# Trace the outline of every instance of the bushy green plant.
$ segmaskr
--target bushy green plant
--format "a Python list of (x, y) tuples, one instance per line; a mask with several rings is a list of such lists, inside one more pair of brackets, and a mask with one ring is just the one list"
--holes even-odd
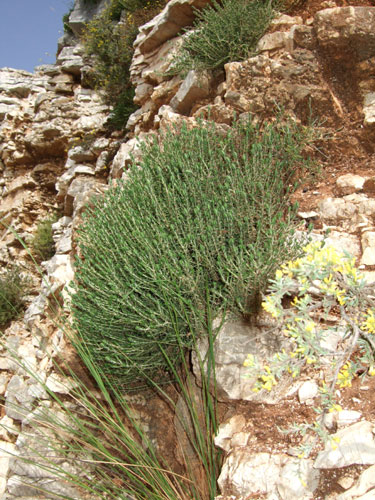
[[(302, 370), (319, 371), (325, 374), (320, 386), (320, 404), (316, 411), (320, 416), (315, 423), (299, 426), (295, 426), (293, 430), (304, 434), (308, 431), (312, 431), (325, 439), (331, 439), (333, 448), (338, 446), (334, 436), (330, 436), (324, 425), (324, 416), (327, 412), (340, 411), (341, 407), (337, 403), (336, 388), (344, 388), (350, 386), (354, 377), (359, 373), (375, 377), (375, 312), (374, 303), (364, 277), (355, 266), (355, 258), (350, 256), (320, 242), (314, 242), (305, 247), (303, 256), (282, 266), (276, 274), (263, 305), (264, 309), (280, 322), (284, 335), (290, 342), (290, 349), (276, 354), (265, 365), (250, 354), (244, 364), (249, 368), (251, 376), (256, 378), (253, 390), (257, 392), (263, 389), (270, 391), (276, 386), (281, 378), (289, 373), (292, 378), (298, 377)], [(300, 456), (307, 456), (313, 446), (311, 441), (300, 449)], [(337, 347), (332, 347), (328, 341), (329, 337), (337, 339)], [(292, 301), (287, 307), (284, 300), (288, 297)], [(336, 322), (332, 322), (332, 317), (336, 317)]]
[(105, 371), (123, 382), (131, 382), (142, 372), (150, 374), (166, 368), (161, 348), (173, 359), (177, 346), (174, 327), (170, 320), (170, 308), (176, 311), (176, 323), (185, 346), (191, 345), (191, 328), (198, 333), (204, 330), (207, 290), (210, 295), (210, 307), (215, 315), (227, 309), (250, 316), (257, 307), (260, 294), (278, 265), (298, 250), (299, 244), (293, 237), (295, 207), (290, 205), (289, 195), (293, 189), (297, 168), (301, 174), (307, 163), (301, 154), (307, 139), (306, 131), (293, 123), (265, 124), (262, 129), (250, 122), (238, 123), (224, 133), (208, 122), (195, 128), (168, 131), (160, 144), (156, 139), (144, 144), (141, 166), (133, 164), (129, 173), (129, 179), (111, 187), (105, 196), (85, 212), (84, 221), (79, 233), (79, 258), (76, 263), (76, 292), (72, 298), (75, 326), (80, 331), (95, 359)]
[(39, 262), (50, 259), (54, 255), (55, 251), (55, 244), (53, 238), (52, 228), (52, 224), (57, 221), (57, 215), (52, 216), (39, 222), (36, 229), (35, 233), (31, 242), (32, 253), (35, 259)]
[(18, 267), (11, 267), (3, 272), (0, 276), (0, 328), (6, 326), (9, 321), (16, 318), (23, 309), (24, 301), (24, 296), (28, 288), (28, 282), (22, 275)]
[(70, 26), (69, 25), (69, 19), (70, 15), (73, 10), (73, 8), (71, 8), (68, 12), (64, 14), (62, 19), (63, 23), (63, 25), (64, 33), (71, 34), (73, 34), (73, 32)]
[(211, 4), (200, 10), (196, 10), (196, 18), (194, 24), (194, 29), (185, 36), (181, 49), (173, 61), (171, 73), (186, 72), (191, 69), (214, 69), (222, 66), (229, 61), (241, 61), (249, 57), (254, 50), (257, 43), (268, 27), (276, 12), (273, 6), (276, 2), (259, 0), (224, 0), (220, 3), (215, 0)]
[(113, 111), (109, 125), (116, 128), (122, 128), (130, 115), (136, 108), (133, 102), (134, 92), (130, 80), (130, 68), (133, 52), (133, 45), (139, 26), (153, 17), (160, 7), (160, 1), (146, 2), (139, 0), (111, 0), (102, 12), (88, 23), (83, 33), (82, 40), (87, 54), (94, 57), (94, 71), (92, 76), (96, 87), (104, 90), (104, 97), (107, 104), (113, 107)]

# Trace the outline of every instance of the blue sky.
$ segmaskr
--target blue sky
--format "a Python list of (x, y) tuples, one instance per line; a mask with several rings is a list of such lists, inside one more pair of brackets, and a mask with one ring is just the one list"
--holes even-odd
[(57, 48), (57, 41), (63, 32), (62, 16), (68, 12), (74, 0), (0, 0), (0, 67), (9, 67), (31, 71), (35, 66), (54, 62)]

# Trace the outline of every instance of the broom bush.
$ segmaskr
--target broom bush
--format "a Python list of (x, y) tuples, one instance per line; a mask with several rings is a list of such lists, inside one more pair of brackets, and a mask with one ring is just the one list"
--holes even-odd
[[(141, 164), (132, 164), (127, 179), (110, 188), (104, 197), (87, 209), (78, 237), (79, 253), (76, 263), (76, 282), (72, 302), (75, 328), (79, 331), (95, 361), (112, 380), (127, 385), (142, 378), (141, 373), (153, 378), (169, 369), (164, 358), (174, 359), (181, 343), (186, 347), (191, 346), (193, 329), (197, 336), (203, 331), (206, 323), (205, 312), (208, 306), (214, 316), (229, 311), (250, 317), (258, 309), (261, 293), (278, 266), (298, 252), (300, 244), (293, 236), (296, 207), (290, 204), (290, 196), (296, 185), (295, 180), (297, 169), (299, 177), (308, 165), (303, 154), (309, 131), (291, 122), (267, 124), (261, 128), (249, 122), (236, 124), (226, 132), (218, 131), (213, 123), (200, 123), (197, 128), (167, 131), (160, 142), (156, 138), (142, 145), (143, 154)], [(174, 321), (170, 320), (170, 309), (176, 311)], [(176, 329), (181, 333), (177, 343)], [(210, 298), (207, 306), (207, 290)]]

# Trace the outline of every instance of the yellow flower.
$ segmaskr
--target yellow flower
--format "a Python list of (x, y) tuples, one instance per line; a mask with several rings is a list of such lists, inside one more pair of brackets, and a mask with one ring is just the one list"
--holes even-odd
[(275, 275), (276, 277), (276, 279), (281, 279), (283, 276), (283, 272), (281, 270), (277, 270)]
[(338, 412), (342, 411), (342, 407), (338, 404), (333, 404), (331, 408), (329, 410), (330, 413), (332, 413), (336, 411)]
[(305, 331), (309, 333), (313, 333), (315, 330), (315, 325), (314, 321), (308, 321), (305, 326)]
[(353, 377), (349, 370), (351, 366), (347, 364), (342, 367), (338, 375), (337, 385), (338, 384), (340, 388), (351, 387), (351, 382)]
[(361, 324), (362, 328), (366, 330), (370, 333), (375, 333), (375, 319), (374, 312), (372, 309), (368, 309), (367, 314), (366, 320)]
[(250, 354), (248, 354), (246, 359), (243, 364), (244, 367), (253, 367), (255, 364), (255, 359), (254, 355)]

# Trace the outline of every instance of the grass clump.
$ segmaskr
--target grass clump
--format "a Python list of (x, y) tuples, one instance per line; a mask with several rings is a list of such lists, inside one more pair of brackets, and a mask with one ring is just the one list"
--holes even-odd
[(11, 267), (0, 274), (0, 328), (7, 326), (8, 322), (16, 318), (22, 310), (24, 305), (24, 296), (28, 288), (28, 282), (22, 275), (18, 267)]
[(196, 17), (193, 30), (186, 35), (180, 50), (173, 62), (171, 73), (185, 73), (191, 69), (201, 70), (218, 68), (230, 61), (241, 61), (247, 59), (254, 50), (258, 41), (265, 32), (276, 13), (273, 1), (266, 2), (259, 0), (224, 0), (220, 3), (214, 0), (211, 4), (200, 10), (196, 10)]
[(31, 248), (33, 256), (38, 262), (49, 260), (54, 255), (55, 251), (55, 243), (53, 239), (52, 224), (58, 220), (58, 215), (54, 215), (50, 217), (39, 222), (36, 229), (35, 233), (31, 242)]
[[(302, 151), (307, 141), (306, 129), (300, 129), (293, 123), (278, 123), (255, 126), (250, 122), (244, 123), (237, 122), (231, 130), (219, 133), (212, 122), (193, 129), (170, 130), (166, 133), (161, 144), (155, 139), (143, 145), (142, 163), (131, 167), (128, 180), (111, 187), (103, 199), (87, 210), (79, 235), (79, 258), (76, 263), (76, 292), (72, 298), (75, 326), (79, 330), (95, 360), (104, 371), (122, 383), (132, 383), (141, 373), (154, 374), (167, 368), (163, 349), (172, 360), (179, 346), (176, 340), (175, 328), (181, 333), (181, 341), (186, 348), (192, 345), (191, 329), (198, 335), (204, 331), (208, 289), (210, 300), (209, 306), (215, 316), (228, 309), (246, 316), (253, 314), (259, 304), (259, 297), (278, 265), (297, 252), (300, 244), (293, 239), (295, 207), (289, 204), (297, 168), (300, 175), (306, 166)], [(175, 326), (170, 319), (170, 308), (175, 311)]]
[[(163, 400), (165, 416), (175, 415), (175, 421), (179, 422), (179, 437), (184, 436), (184, 445), (192, 450), (188, 455), (185, 448), (181, 448), (182, 460), (178, 464), (172, 453), (176, 444), (177, 430), (168, 419), (162, 426), (163, 431), (168, 430), (169, 444), (172, 448), (169, 458), (161, 455), (155, 441), (141, 425), (145, 410), (141, 410), (141, 420), (128, 395), (118, 390), (104, 374), (93, 358), (79, 332), (72, 333), (67, 325), (59, 325), (73, 342), (86, 368), (91, 380), (88, 384), (77, 374), (66, 366), (64, 372), (67, 396), (63, 398), (51, 390), (39, 373), (22, 361), (17, 353), (8, 347), (8, 355), (29, 374), (35, 385), (43, 388), (50, 398), (48, 403), (40, 401), (29, 423), (28, 438), (33, 437), (25, 452), (18, 455), (15, 460), (33, 465), (42, 474), (48, 473), (48, 477), (67, 481), (69, 487), (64, 489), (64, 499), (81, 498), (82, 492), (89, 498), (108, 500), (211, 500), (218, 494), (216, 482), (220, 466), (220, 452), (216, 450), (212, 438), (217, 433), (216, 400), (210, 389), (214, 383), (213, 333), (209, 321), (207, 332), (210, 346), (206, 360), (201, 359), (197, 353), (203, 386), (194, 392), (194, 376), (190, 373), (182, 344), (177, 355), (183, 368), (176, 376), (177, 384), (175, 390), (161, 386), (149, 379), (154, 391), (147, 393), (148, 403)], [(50, 493), (48, 483), (43, 486), (39, 483), (34, 486), (37, 494)], [(58, 365), (64, 362), (63, 356), (58, 362), (51, 360), (58, 374)], [(178, 400), (183, 401), (186, 412), (179, 410)], [(17, 411), (29, 414), (30, 410), (17, 406)], [(173, 365), (173, 361), (166, 357), (166, 362)], [(171, 323), (175, 313), (171, 310)], [(174, 337), (180, 338), (177, 329)], [(211, 314), (207, 311), (208, 321)], [(160, 399), (154, 399), (157, 393)]]

